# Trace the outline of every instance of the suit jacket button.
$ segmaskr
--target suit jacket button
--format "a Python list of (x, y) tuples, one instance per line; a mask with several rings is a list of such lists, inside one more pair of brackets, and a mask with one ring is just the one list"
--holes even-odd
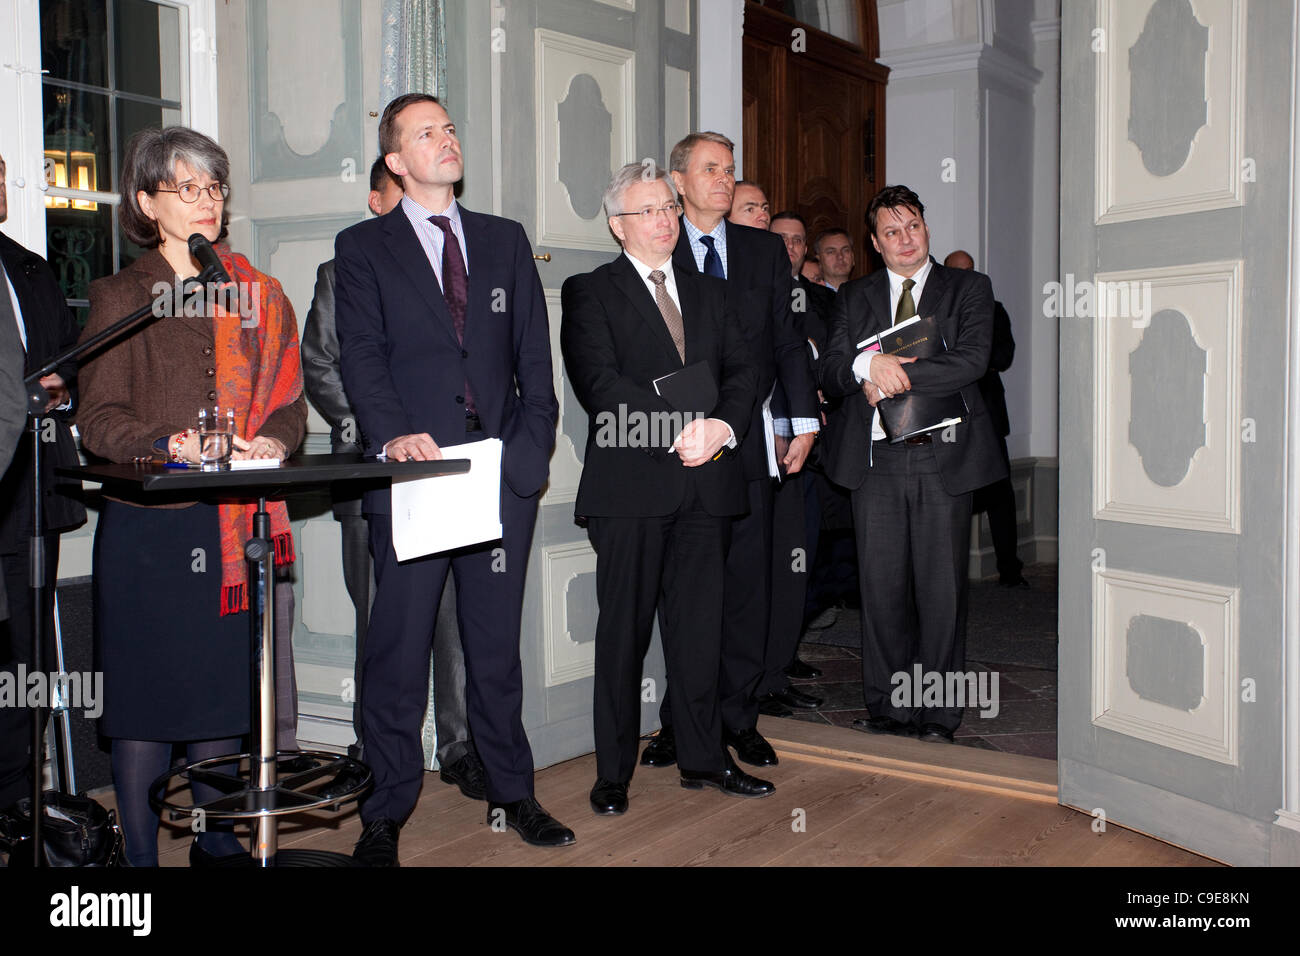
[(466, 350), (462, 350), (462, 358), (468, 358), (468, 353)]
[(458, 404), (463, 404), (464, 402), (464, 398), (465, 397), (457, 395), (455, 399)]
[(216, 397), (216, 393), (214, 390), (210, 390), (207, 394), (208, 401), (215, 401)]
[(215, 368), (210, 367), (205, 370), (205, 374), (209, 377), (213, 377), (215, 374)]
[(213, 354), (213, 346), (205, 346), (202, 351), (203, 356), (207, 356)]

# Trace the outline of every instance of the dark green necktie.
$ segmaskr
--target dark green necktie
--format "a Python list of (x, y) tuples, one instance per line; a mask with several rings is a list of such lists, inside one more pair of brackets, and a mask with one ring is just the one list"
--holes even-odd
[(902, 282), (902, 293), (897, 306), (895, 318), (895, 325), (916, 316), (916, 309), (911, 290), (916, 284), (913, 279), (908, 278)]

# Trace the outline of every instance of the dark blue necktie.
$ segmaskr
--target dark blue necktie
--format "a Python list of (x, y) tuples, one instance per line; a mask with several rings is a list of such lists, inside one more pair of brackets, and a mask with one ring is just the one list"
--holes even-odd
[(705, 245), (706, 251), (704, 262), (704, 274), (722, 279), (726, 278), (720, 258), (714, 246), (715, 240), (713, 236), (706, 235), (700, 237), (700, 242)]

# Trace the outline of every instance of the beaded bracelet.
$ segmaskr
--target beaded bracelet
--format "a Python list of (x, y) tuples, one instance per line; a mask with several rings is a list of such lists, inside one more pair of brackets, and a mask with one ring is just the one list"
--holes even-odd
[(178, 434), (175, 440), (174, 449), (171, 454), (171, 458), (173, 462), (181, 462), (185, 461), (182, 453), (184, 444), (189, 433), (189, 429)]

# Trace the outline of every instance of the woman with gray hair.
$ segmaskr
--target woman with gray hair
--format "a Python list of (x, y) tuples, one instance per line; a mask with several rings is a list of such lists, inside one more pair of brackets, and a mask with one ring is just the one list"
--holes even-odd
[[(199, 462), (197, 419), (202, 409), (234, 414), (233, 458), (284, 458), (301, 444), (306, 422), (295, 317), (279, 283), (223, 244), (229, 219), (229, 158), (217, 143), (192, 129), (172, 127), (138, 132), (126, 147), (122, 165), (120, 223), (128, 239), (149, 251), (118, 273), (92, 283), (86, 338), (152, 301), (164, 317), (98, 354), (82, 368), (78, 424), (85, 450), (115, 463), (147, 459), (193, 464)], [(157, 816), (148, 803), (148, 786), (170, 767), (173, 744), (184, 743), (190, 762), (241, 751), (240, 738), (250, 730), (248, 592), (243, 547), (251, 533), (251, 505), (172, 502), (161, 504), (106, 498), (93, 542), (94, 626), (97, 666), (104, 673), (104, 709), (99, 732), (111, 739), (114, 781), (129, 861), (134, 866), (157, 865)], [(230, 308), (233, 296), (194, 309), (197, 300), (174, 302), (170, 290), (202, 271), (187, 243), (195, 232), (212, 242), (238, 293), (239, 309)], [(231, 830), (210, 825), (191, 846), (192, 866), (243, 851)], [(277, 566), (293, 562), (293, 543), (285, 504), (270, 502), (271, 530)], [(214, 799), (215, 790), (192, 783), (196, 804)]]

